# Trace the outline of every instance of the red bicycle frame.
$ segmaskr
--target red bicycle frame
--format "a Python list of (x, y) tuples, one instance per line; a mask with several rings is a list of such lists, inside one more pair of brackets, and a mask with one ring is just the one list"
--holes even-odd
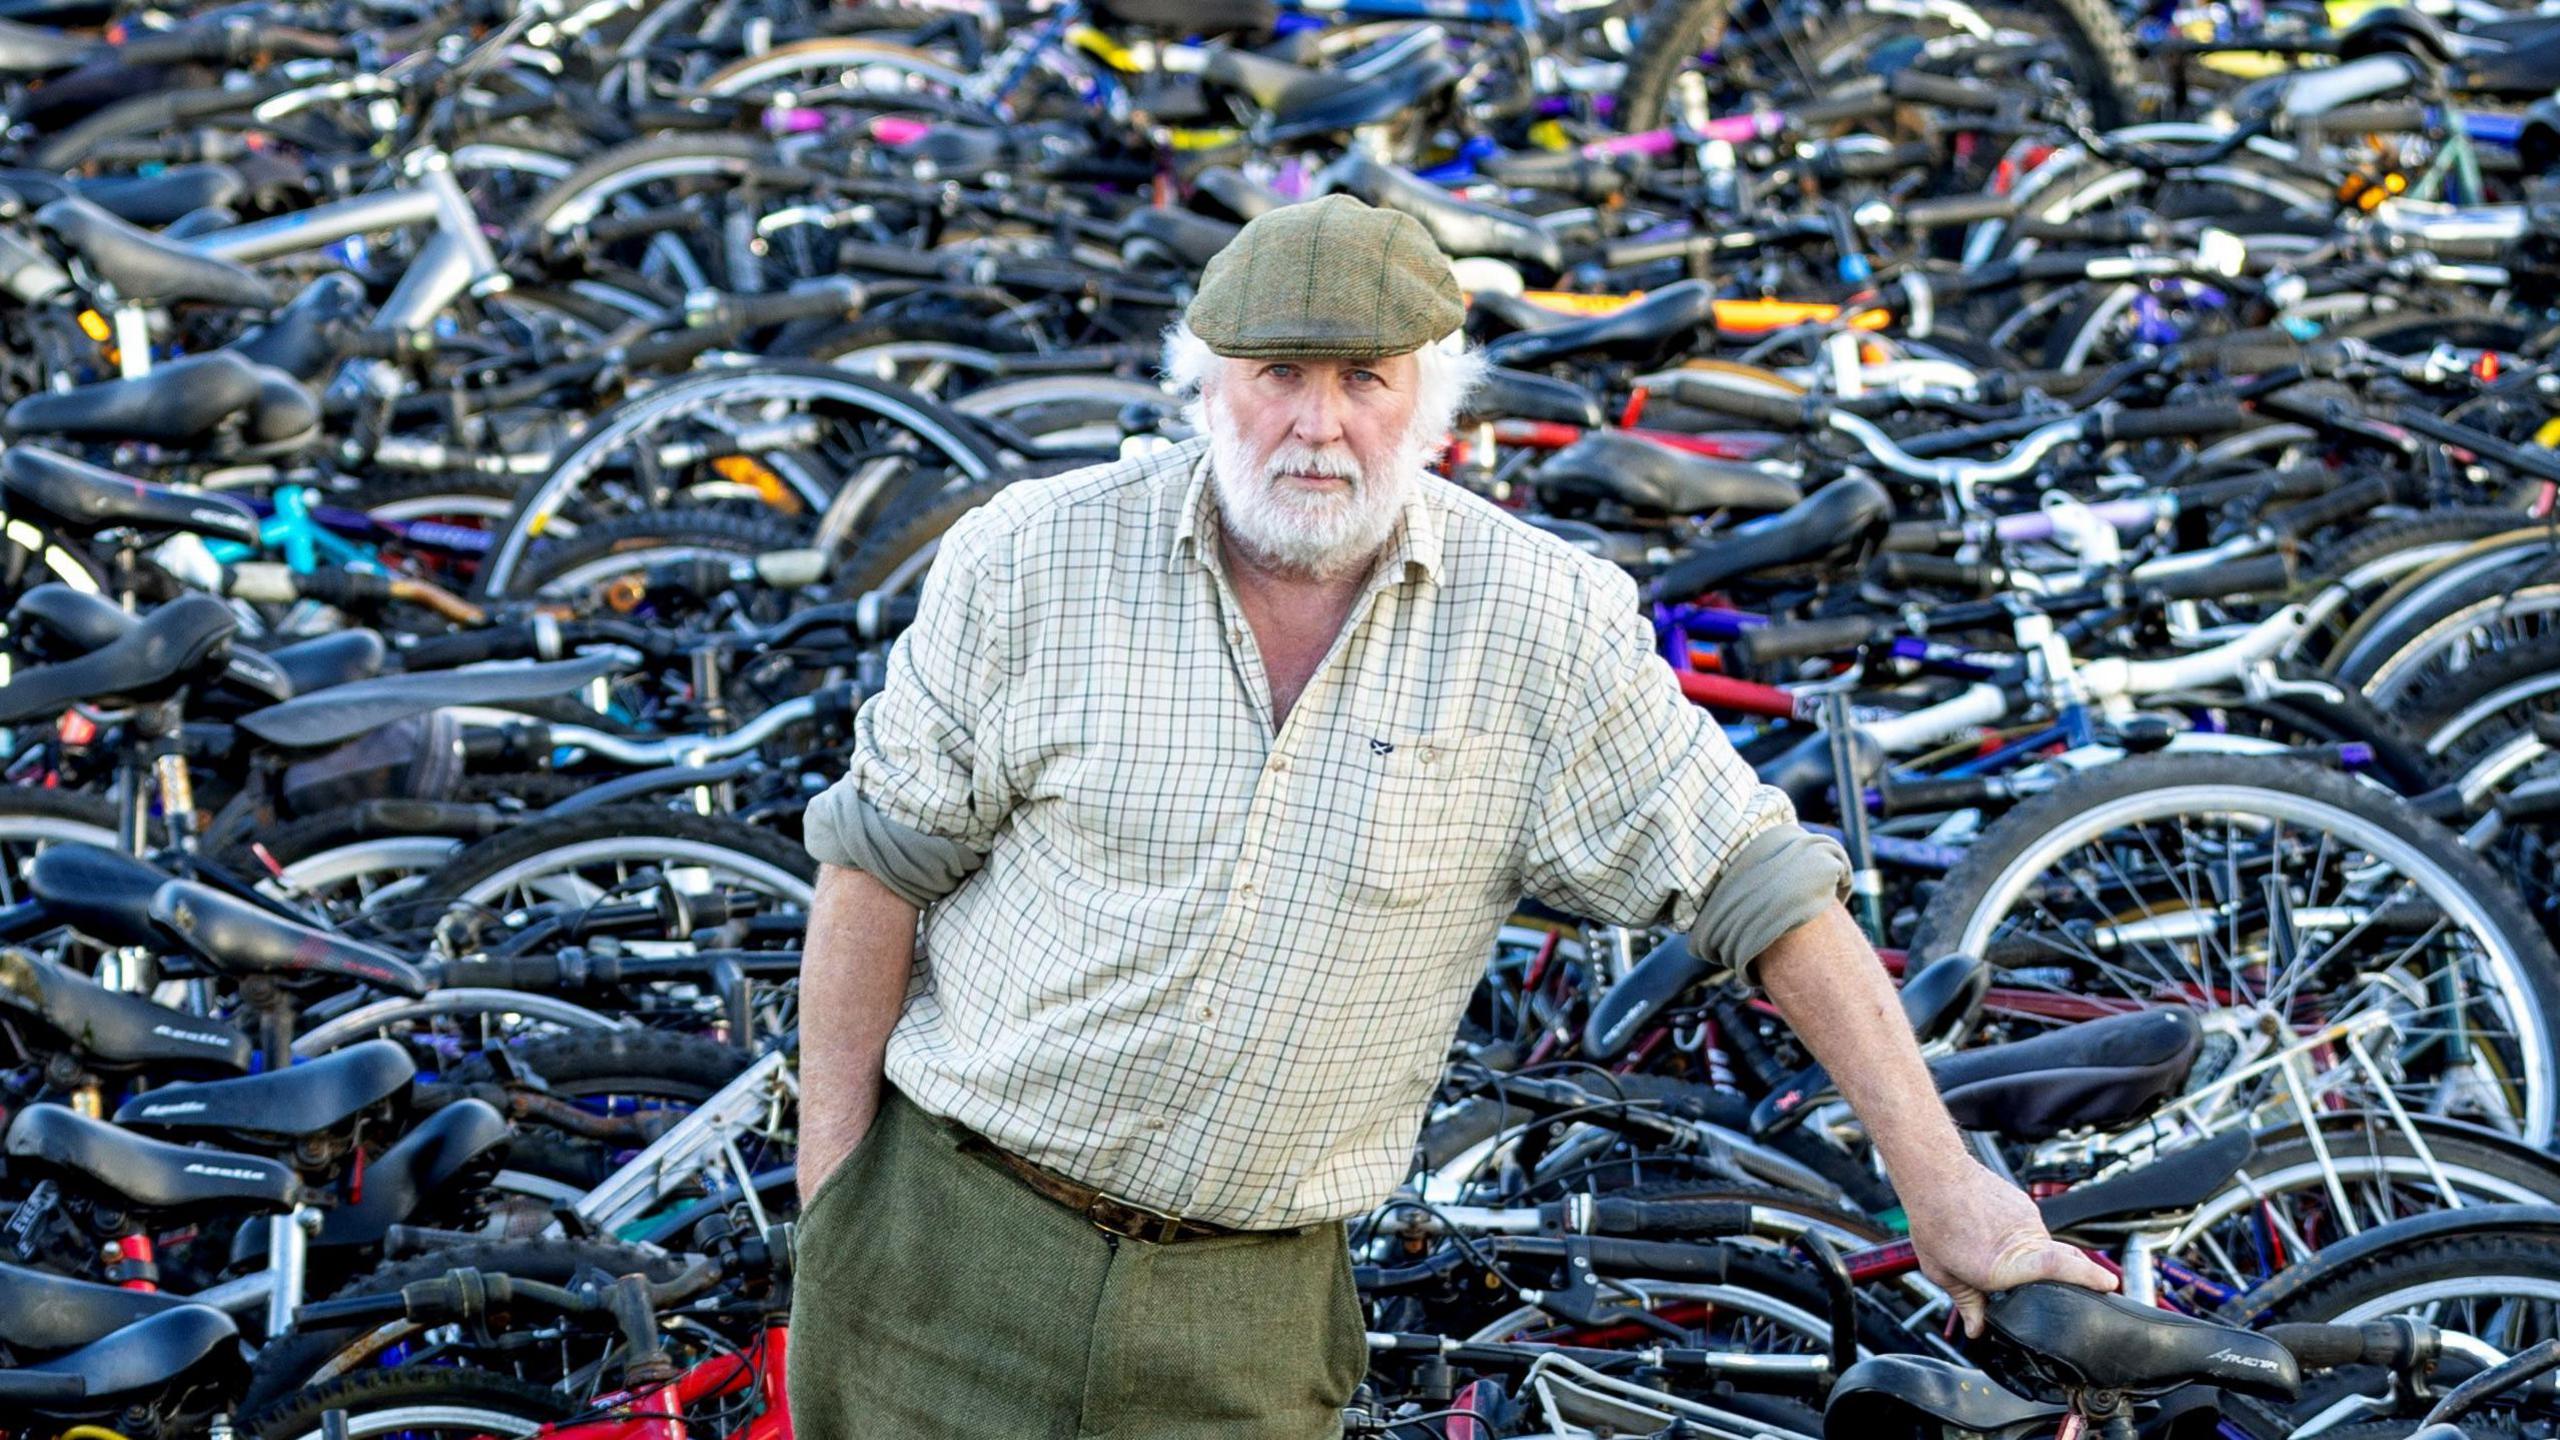
[(694, 1433), (685, 1422), (695, 1407), (743, 1392), (761, 1393), (764, 1403), (744, 1426), (728, 1432), (728, 1440), (792, 1440), (787, 1381), (787, 1326), (771, 1325), (763, 1331), (758, 1345), (746, 1354), (715, 1357), (678, 1374), (672, 1381), (660, 1386), (598, 1397), (597, 1406), (620, 1408), (623, 1413), (607, 1417), (546, 1425), (536, 1432), (536, 1440), (690, 1440)]

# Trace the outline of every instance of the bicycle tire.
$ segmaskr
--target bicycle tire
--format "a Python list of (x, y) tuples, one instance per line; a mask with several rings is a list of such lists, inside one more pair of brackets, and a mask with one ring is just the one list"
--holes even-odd
[[(2423, 606), (2411, 606), (2371, 628), (2337, 668), (2340, 680), (2360, 686), (2383, 709), (2396, 712), (2423, 703), (2434, 689), (2464, 668), (2514, 645), (2560, 633), (2560, 582), (2529, 583), (2529, 573), (2511, 569), (2484, 574)], [(2525, 633), (2484, 647), (2472, 639), (2487, 628), (2505, 623), (2527, 626)], [(2437, 666), (2457, 652), (2465, 653), (2464, 664), (2439, 672)]]
[[(599, 1096), (634, 1097), (690, 1107), (710, 1097), (744, 1070), (752, 1058), (738, 1048), (698, 1035), (662, 1030), (615, 1030), (544, 1035), (505, 1047), (511, 1062), (540, 1081), (543, 1092), (572, 1100)], [(519, 1118), (507, 1152), (507, 1168), (590, 1189), (614, 1168), (598, 1154), (599, 1147), (548, 1127), (537, 1112)], [(500, 1083), (496, 1062), (486, 1050), (466, 1056), (450, 1073), (451, 1081), (464, 1085)]]
[(467, 847), (424, 885), (412, 900), (422, 909), (480, 900), (489, 885), (510, 883), (537, 860), (595, 842), (634, 841), (659, 846), (677, 844), (697, 848), (701, 858), (717, 858), (724, 851), (749, 864), (744, 868), (780, 871), (796, 879), (802, 888), (798, 903), (805, 905), (816, 875), (816, 864), (802, 847), (778, 835), (728, 819), (643, 804), (624, 804), (538, 817)]
[(519, 1440), (577, 1413), (578, 1407), (556, 1391), (501, 1375), (450, 1366), (381, 1369), (341, 1376), (276, 1403), (244, 1420), (238, 1433), (250, 1440), (323, 1440), (325, 1416), (334, 1411), (345, 1412), (349, 1438), (429, 1433), (425, 1427), (483, 1426), (492, 1440)]
[[(1638, 30), (1639, 41), (1618, 94), (1613, 123), (1627, 133), (1663, 127), (1671, 86), (1681, 67), (1701, 50), (1734, 9), (1736, 0), (1661, 0), (1647, 10)], [(2096, 129), (2112, 129), (2136, 119), (2140, 78), (2126, 28), (2105, 0), (2057, 0), (2043, 13), (2053, 22), (2083, 97), (2088, 101)]]
[[(11, 786), (0, 788), (0, 907), (24, 900), (22, 863), (47, 845), (68, 842), (95, 844), (112, 850), (117, 847), (118, 821), (115, 807), (107, 797), (83, 792)], [(157, 819), (153, 823), (153, 839), (159, 839)]]
[(2530, 731), (2532, 715), (2560, 711), (2560, 634), (2548, 634), (2481, 656), (2437, 685), (2425, 689), (2407, 716), (2407, 729), (2446, 761), (2454, 774), (2464, 773), (2472, 762), (2509, 736)]
[[(929, 448), (914, 455), (920, 467), (903, 482), (889, 482), (865, 505), (868, 512), (850, 517), (848, 533), (860, 533), (880, 512), (870, 509), (925, 473), (982, 480), (997, 472), (1000, 458), (970, 422), (938, 403), (900, 387), (879, 384), (835, 367), (800, 361), (770, 362), (694, 372), (651, 388), (594, 418), (578, 441), (556, 454), (550, 472), (522, 491), (514, 510), (501, 526), (475, 580), (476, 594), (506, 597), (517, 587), (539, 541), (563, 518), (598, 523), (608, 516), (590, 512), (586, 500), (591, 483), (610, 457), (660, 427), (730, 400), (806, 404), (821, 413), (883, 424)], [(787, 476), (800, 504), (817, 509), (841, 502), (828, 485), (814, 478), (807, 488)]]
[(2324, 582), (2347, 576), (2376, 560), (2409, 549), (2430, 545), (2464, 543), (2517, 529), (2521, 518), (2510, 510), (2477, 506), (2440, 509), (2359, 526), (2326, 547), (2313, 547), (2311, 570)]
[(919, 587), (933, 548), (959, 519), (989, 501), (1014, 482), (1010, 475), (992, 481), (944, 490), (887, 517), (871, 529), (832, 577), (833, 593), (849, 598), (885, 588), (912, 590)]
[[(1912, 954), (1939, 955), (1970, 944), (1983, 914), (1998, 886), (2031, 882), (2012, 873), (2055, 836), (2068, 834), (2108, 807), (2167, 806), (2217, 792), (2259, 797), (2259, 803), (2348, 816), (2434, 868), (2454, 894), (2467, 898), (2488, 934), (2473, 937), (2484, 948), (2495, 942), (2499, 998), (2522, 1011), (2514, 1019), (2536, 1039), (2519, 1033), (2516, 1061), (2548, 1078), (2560, 1072), (2560, 958), (2506, 881), (2441, 827), (2408, 811), (2372, 786), (2305, 762), (2287, 759), (2204, 754), (2165, 754), (2131, 759), (2073, 774), (1993, 823), (1944, 878), (1924, 909), (1909, 941)], [(2552, 1140), (2555, 1095), (2527, 1093), (2518, 1120), (2527, 1139), (2539, 1144)]]
[(807, 526), (777, 517), (689, 507), (615, 516), (580, 529), (568, 543), (540, 552), (526, 569), (521, 589), (532, 596), (550, 596), (557, 590), (580, 594), (626, 571), (638, 571), (657, 564), (704, 558), (749, 558), (804, 544)]

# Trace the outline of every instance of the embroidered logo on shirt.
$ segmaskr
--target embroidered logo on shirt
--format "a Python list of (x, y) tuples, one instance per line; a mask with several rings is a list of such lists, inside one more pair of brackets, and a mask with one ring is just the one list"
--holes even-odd
[(1373, 755), (1384, 756), (1390, 754), (1396, 748), (1393, 743), (1382, 739), (1371, 738), (1368, 743)]

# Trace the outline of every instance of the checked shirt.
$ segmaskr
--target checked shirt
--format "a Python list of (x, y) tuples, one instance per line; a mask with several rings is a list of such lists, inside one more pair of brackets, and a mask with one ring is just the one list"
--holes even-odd
[[(1217, 1225), (1285, 1229), (1365, 1211), (1398, 1185), (1455, 1027), (1499, 928), (1522, 894), (1607, 923), (1690, 925), (1747, 841), (1794, 818), (1783, 793), (1757, 782), (1710, 718), (1681, 698), (1626, 576), (1438, 478), (1425, 478), (1341, 635), (1276, 733), (1266, 673), (1222, 565), (1203, 440), (1152, 456), (1013, 486), (948, 532), (882, 692), (861, 710), (848, 777), (810, 806), (809, 846), (818, 859), (865, 868), (855, 809), (966, 847), (984, 864), (925, 913), (908, 1001), (887, 1045), (886, 1078), (914, 1101), (1028, 1160), (1139, 1204)], [(1833, 885), (1797, 870), (1737, 885)]]

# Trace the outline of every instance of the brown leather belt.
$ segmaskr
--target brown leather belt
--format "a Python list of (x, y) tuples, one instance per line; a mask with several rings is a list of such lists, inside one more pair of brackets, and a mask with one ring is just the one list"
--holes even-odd
[(963, 1146), (998, 1163), (1038, 1194), (1075, 1212), (1104, 1234), (1156, 1244), (1239, 1235), (1249, 1232), (1175, 1216), (1109, 1195), (1020, 1158), (965, 1130)]

